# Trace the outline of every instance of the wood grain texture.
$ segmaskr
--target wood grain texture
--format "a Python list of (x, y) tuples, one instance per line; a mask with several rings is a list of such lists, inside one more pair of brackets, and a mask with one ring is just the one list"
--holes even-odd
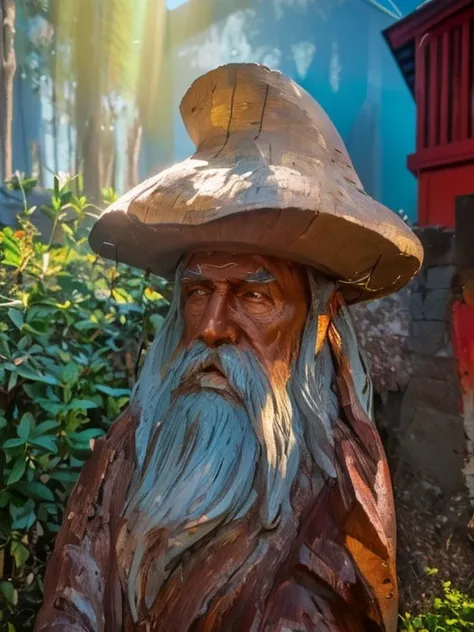
[(256, 64), (230, 64), (207, 73), (194, 82), (181, 103), (181, 113), (188, 132), (197, 149), (192, 157), (158, 174), (133, 189), (107, 209), (94, 227), (90, 237), (91, 247), (100, 254), (169, 277), (185, 252), (216, 249), (245, 252), (260, 252), (310, 265), (343, 282), (342, 290), (348, 303), (379, 297), (398, 290), (418, 271), (422, 258), (422, 248), (415, 235), (399, 217), (366, 194), (337, 131), (321, 107), (301, 88), (278, 72)]
[[(358, 351), (346, 349), (335, 323), (344, 302), (336, 294), (330, 303), (328, 338), (334, 360), (336, 387), (339, 394), (340, 411), (334, 431), (336, 478), (322, 479), (309, 452), (303, 452), (291, 495), (291, 511), (285, 511), (275, 529), (262, 529), (257, 505), (243, 516), (221, 527), (192, 548), (171, 572), (154, 603), (140, 612), (137, 621), (132, 618), (127, 599), (127, 561), (123, 554), (127, 531), (122, 529), (125, 498), (134, 470), (135, 419), (127, 410), (112, 427), (104, 441), (99, 441), (75, 488), (46, 575), (44, 604), (36, 623), (35, 631), (163, 632), (173, 630), (184, 632), (396, 632), (398, 602), (395, 563), (395, 520), (390, 478), (382, 445), (376, 429), (359, 402), (349, 355)], [(168, 545), (166, 528), (154, 533), (154, 544), (149, 557), (150, 564)]]

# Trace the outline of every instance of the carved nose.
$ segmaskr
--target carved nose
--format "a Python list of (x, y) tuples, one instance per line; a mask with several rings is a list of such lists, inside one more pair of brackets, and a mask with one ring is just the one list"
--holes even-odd
[(238, 340), (238, 334), (237, 329), (228, 316), (226, 306), (226, 302), (224, 297), (215, 297), (210, 302), (202, 321), (202, 332), (200, 337), (209, 347), (217, 347), (224, 344), (235, 344)]
[(208, 346), (215, 347), (225, 344), (234, 344), (238, 341), (238, 336), (235, 328), (231, 324), (221, 321), (209, 320), (200, 337)]

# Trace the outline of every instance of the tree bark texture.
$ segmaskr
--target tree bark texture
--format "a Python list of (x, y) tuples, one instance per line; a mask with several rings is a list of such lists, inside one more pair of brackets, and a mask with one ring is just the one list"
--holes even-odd
[(128, 131), (127, 146), (127, 189), (135, 187), (139, 182), (139, 160), (142, 136), (142, 129), (138, 115)]
[(102, 134), (102, 113), (101, 92), (102, 81), (101, 70), (93, 60), (100, 60), (101, 34), (101, 23), (100, 6), (91, 0), (83, 0), (78, 5), (78, 11), (75, 36), (76, 44), (74, 48), (74, 62), (77, 85), (75, 92), (75, 123), (77, 132), (76, 151), (76, 173), (83, 173), (84, 183), (84, 195), (97, 202), (100, 198), (103, 179), (103, 173), (101, 156)]
[(14, 44), (15, 22), (15, 0), (0, 0), (0, 20), (1, 24), (0, 35), (0, 147), (0, 181), (11, 178), (13, 170), (12, 126), (13, 114), (13, 85), (16, 68), (16, 61)]

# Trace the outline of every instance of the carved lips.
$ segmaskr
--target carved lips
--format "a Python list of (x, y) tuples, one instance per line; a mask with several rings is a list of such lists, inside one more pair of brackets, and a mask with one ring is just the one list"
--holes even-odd
[(210, 365), (201, 371), (197, 374), (196, 378), (202, 388), (208, 388), (226, 391), (230, 388), (229, 382), (223, 373), (215, 366)]
[(192, 390), (193, 391), (205, 389), (220, 391), (225, 395), (241, 403), (241, 399), (232, 387), (226, 375), (218, 358), (207, 359), (205, 362), (187, 372), (179, 388), (179, 392)]

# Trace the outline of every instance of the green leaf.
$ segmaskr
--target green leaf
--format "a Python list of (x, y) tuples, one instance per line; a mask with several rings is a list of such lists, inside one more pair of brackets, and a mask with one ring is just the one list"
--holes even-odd
[(11, 484), (15, 483), (21, 479), (25, 471), (26, 467), (26, 462), (23, 455), (15, 460), (12, 470), (9, 476), (7, 481), (7, 485), (11, 485)]
[(0, 589), (6, 600), (13, 605), (17, 606), (18, 600), (18, 594), (12, 583), (3, 580), (0, 584)]
[(35, 402), (44, 410), (48, 413), (48, 415), (56, 416), (64, 412), (65, 408), (64, 404), (57, 402), (52, 401), (44, 398), (38, 397)]
[(31, 369), (30, 369), (22, 364), (17, 367), (10, 363), (6, 363), (5, 368), (11, 371), (18, 373), (18, 375), (26, 379), (47, 384), (54, 385), (59, 385), (59, 381), (51, 375), (45, 375)]
[(70, 433), (69, 438), (75, 441), (83, 443), (88, 443), (91, 439), (96, 438), (103, 435), (104, 433), (103, 429), (93, 428), (92, 429), (88, 429), (75, 433)]
[(18, 381), (18, 373), (16, 372), (11, 372), (9, 378), (7, 388), (7, 392), (11, 392), (16, 386)]
[(120, 413), (120, 410), (117, 399), (109, 396), (107, 399), (107, 403), (106, 407), (107, 415), (109, 418), (113, 418), (117, 417)]
[(13, 439), (10, 439), (6, 441), (3, 445), (4, 449), (12, 448), (24, 445), (25, 444), (25, 440), (21, 438), (17, 438)]
[(11, 504), (11, 495), (8, 491), (4, 490), (0, 492), (0, 508), (5, 508), (10, 502)]
[(2, 355), (7, 358), (11, 358), (11, 354), (9, 346), (6, 338), (2, 335), (1, 337), (0, 335), (0, 355)]
[(63, 206), (71, 202), (73, 195), (71, 191), (67, 190), (61, 193), (61, 205)]
[(10, 319), (17, 328), (21, 330), (22, 327), (24, 323), (24, 320), (23, 313), (15, 309), (10, 308), (8, 311), (8, 315)]
[(67, 470), (59, 470), (50, 474), (50, 479), (65, 483), (71, 484), (76, 482), (78, 476), (78, 472)]
[(80, 374), (80, 370), (78, 366), (73, 362), (69, 362), (66, 366), (64, 366), (61, 372), (61, 380), (64, 384), (71, 385), (75, 384), (79, 378)]
[(2, 232), (0, 236), (1, 237), (0, 242), (3, 244), (4, 248), (7, 252), (7, 254), (10, 253), (16, 257), (19, 263), (21, 256), (21, 252), (16, 239), (13, 235), (13, 231), (9, 231), (6, 227)]
[(130, 401), (130, 397), (128, 396), (124, 397), (120, 397), (117, 401), (117, 404), (120, 410)]
[(85, 410), (95, 408), (97, 408), (97, 404), (95, 402), (88, 400), (81, 400), (74, 398), (67, 406), (67, 410)]
[(108, 386), (104, 385), (95, 385), (96, 390), (109, 396), (114, 397), (130, 396), (132, 390), (125, 388), (112, 388)]
[(10, 550), (11, 554), (15, 561), (16, 566), (19, 570), (22, 567), (29, 557), (30, 553), (29, 549), (21, 542), (17, 540), (14, 540), (11, 545)]
[(55, 174), (54, 176), (53, 185), (54, 196), (55, 198), (59, 198), (60, 194), (60, 183), (58, 175)]
[(44, 321), (36, 320), (29, 323), (25, 323), (22, 328), (22, 331), (25, 332), (30, 333), (36, 336), (40, 336), (45, 335), (48, 331), (48, 323)]
[(34, 481), (28, 482), (23, 482), (23, 481), (15, 484), (14, 488), (16, 489), (28, 497), (37, 500), (44, 500), (52, 502), (56, 501), (53, 493), (47, 486), (42, 483)]
[(164, 317), (158, 314), (153, 314), (155, 315), (150, 316), (150, 321), (153, 327), (154, 331), (156, 335), (160, 330), (164, 321)]
[(31, 445), (38, 448), (43, 449), (51, 453), (56, 454), (58, 449), (57, 446), (57, 441), (55, 436), (51, 435), (43, 435), (30, 440)]
[(17, 344), (17, 348), (22, 351), (23, 351), (32, 345), (32, 340), (31, 336), (27, 335), (23, 336)]
[(79, 321), (75, 323), (74, 324), (75, 329), (79, 331), (84, 331), (93, 329), (94, 330), (99, 329), (99, 325), (95, 322), (91, 322), (90, 320), (82, 320), (84, 321)]
[(59, 357), (63, 363), (69, 363), (71, 360), (71, 354), (67, 352), (60, 350), (58, 352)]
[(25, 413), (22, 417), (20, 422), (17, 428), (17, 433), (19, 438), (23, 439), (26, 441), (29, 437), (34, 426), (34, 419), (31, 413)]
[(54, 429), (58, 428), (60, 424), (55, 420), (47, 420), (43, 422), (42, 422), (36, 426), (34, 434), (36, 438), (37, 437), (44, 434), (53, 429)]
[(35, 505), (33, 500), (29, 499), (21, 507), (16, 507), (10, 503), (10, 514), (13, 518), (12, 529), (25, 530), (29, 530), (36, 520)]

